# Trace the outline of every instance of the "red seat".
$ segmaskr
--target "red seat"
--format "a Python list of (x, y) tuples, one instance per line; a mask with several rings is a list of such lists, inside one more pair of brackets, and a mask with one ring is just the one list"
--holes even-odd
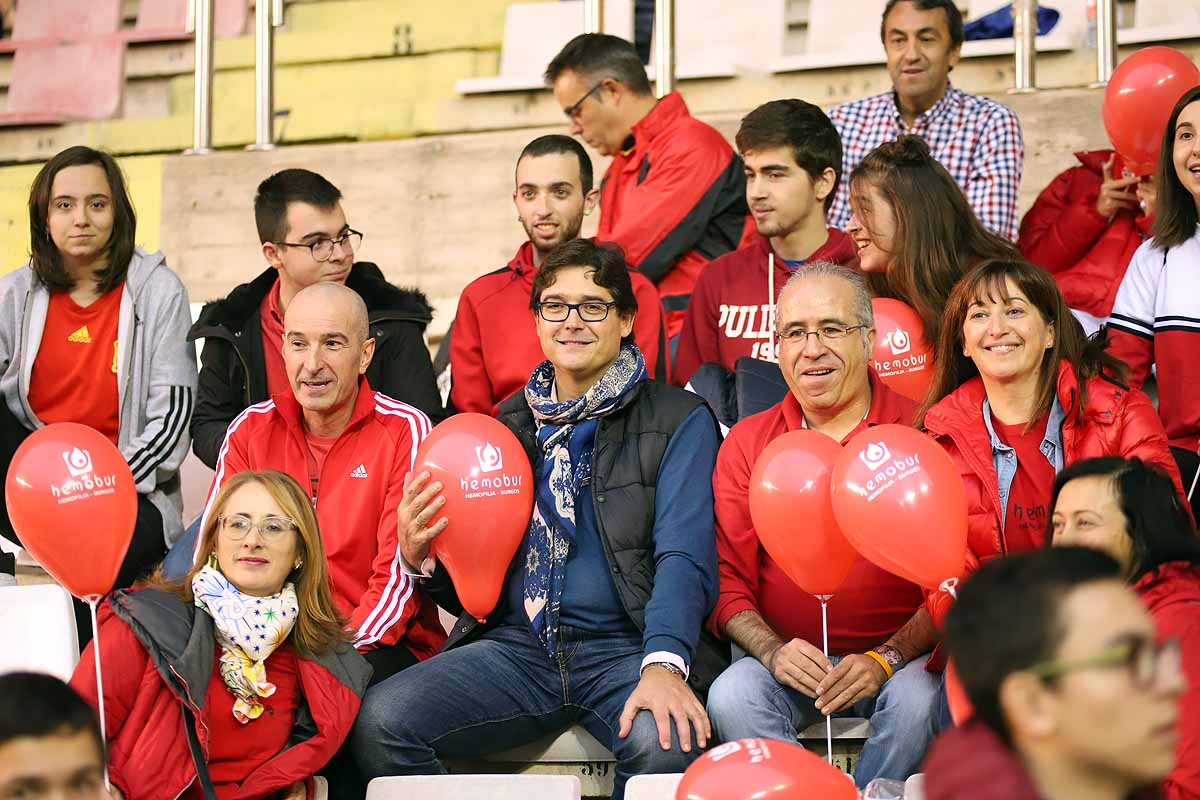
[[(135, 42), (189, 40), (194, 36), (186, 30), (188, 0), (141, 0), (134, 29), (124, 34), (126, 41)], [(214, 0), (214, 35), (221, 38), (239, 36), (245, 32), (248, 15), (248, 5), (246, 0)]]
[(111, 38), (71, 44), (32, 45), (24, 44), (14, 53), (11, 80), (7, 97), (7, 110), (0, 115), (0, 127), (56, 124), (72, 120), (108, 119), (116, 115), (120, 108), (124, 78), (124, 42)]
[(0, 39), (0, 52), (11, 52), (25, 45), (72, 42), (112, 35), (119, 29), (121, 17), (121, 0), (27, 0), (16, 5), (11, 39)]

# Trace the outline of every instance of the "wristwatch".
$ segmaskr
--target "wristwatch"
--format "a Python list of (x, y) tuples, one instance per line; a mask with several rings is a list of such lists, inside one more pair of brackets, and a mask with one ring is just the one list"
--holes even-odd
[(666, 670), (682, 680), (686, 680), (686, 676), (683, 670), (674, 664), (663, 661), (653, 662), (646, 665), (646, 667), (658, 667)]
[(905, 663), (904, 658), (898, 650), (890, 645), (885, 644), (873, 648), (873, 652), (879, 654), (888, 664), (891, 667), (893, 674), (901, 669)]

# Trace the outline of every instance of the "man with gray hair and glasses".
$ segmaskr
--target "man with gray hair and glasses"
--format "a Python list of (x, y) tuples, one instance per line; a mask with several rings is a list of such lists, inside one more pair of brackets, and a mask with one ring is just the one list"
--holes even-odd
[[(853, 775), (859, 788), (879, 777), (903, 780), (915, 772), (934, 733), (940, 678), (924, 669), (938, 635), (923, 604), (921, 589), (859, 557), (829, 605), (829, 658), (822, 651), (821, 603), (794, 584), (762, 547), (749, 513), (750, 476), (757, 459), (770, 442), (790, 430), (813, 429), (841, 443), (876, 424), (912, 424), (915, 404), (888, 388), (869, 365), (875, 339), (871, 299), (860, 275), (846, 268), (823, 261), (799, 268), (782, 289), (776, 309), (779, 361), (789, 392), (781, 402), (734, 425), (720, 449), (714, 474), (720, 589), (712, 620), (716, 629), (746, 652), (713, 683), (706, 706), (717, 737), (724, 741), (756, 737), (794, 740), (799, 731), (831, 714), (869, 717), (873, 733), (865, 745)], [(804, 536), (803, 524), (797, 525), (796, 536)]]

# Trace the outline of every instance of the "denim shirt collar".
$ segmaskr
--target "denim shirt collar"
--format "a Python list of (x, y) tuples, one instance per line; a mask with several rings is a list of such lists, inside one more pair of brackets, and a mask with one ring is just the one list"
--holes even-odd
[[(989, 401), (985, 395), (982, 404), (983, 421), (990, 440), (993, 464), (997, 475), (997, 490), (1000, 503), (1000, 523), (1003, 530), (1007, 515), (1004, 510), (1008, 508), (1008, 498), (1018, 465), (1014, 449), (1001, 441), (994, 428)], [(1061, 471), (1064, 465), (1062, 438), (1062, 426), (1065, 419), (1065, 412), (1057, 396), (1055, 396), (1048, 416), (1045, 435), (1038, 448), (1057, 473)]]

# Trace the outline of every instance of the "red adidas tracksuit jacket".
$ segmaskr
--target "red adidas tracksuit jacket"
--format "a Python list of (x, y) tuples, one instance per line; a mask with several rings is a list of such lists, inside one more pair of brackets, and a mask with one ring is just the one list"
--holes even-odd
[[(499, 403), (526, 385), (535, 367), (545, 360), (529, 304), (536, 268), (532, 262), (533, 245), (527, 240), (506, 267), (475, 279), (462, 291), (450, 336), (451, 404), (455, 411), (495, 415)], [(669, 375), (662, 306), (655, 288), (643, 275), (631, 271), (630, 276), (638, 306), (633, 332), (636, 343), (642, 351), (648, 376), (664, 379)]]
[(350, 422), (329, 450), (315, 487), (312, 483), (300, 406), (289, 390), (248, 408), (231, 423), (219, 455), (204, 514), (207, 520), (220, 485), (238, 471), (272, 469), (288, 473), (303, 486), (316, 489), (316, 512), (325, 549), (332, 593), (340, 610), (348, 616), (356, 647), (365, 650), (402, 641), (419, 660), (434, 655), (446, 639), (435, 604), (402, 569), (398, 545), (397, 508), (402, 498), (405, 478), (413, 467), (419, 445), (432, 429), (425, 413), (370, 389), (365, 379), (360, 379), (357, 401)]
[[(745, 356), (773, 362), (778, 362), (778, 343), (773, 336), (772, 308), (792, 271), (784, 260), (774, 253), (767, 237), (757, 236), (751, 243), (715, 260), (704, 269), (692, 290), (692, 297), (680, 336), (674, 362), (673, 383), (685, 386), (693, 373), (704, 363), (717, 362), (732, 371), (738, 358)], [(830, 228), (826, 242), (809, 256), (806, 262), (829, 261), (858, 269), (857, 251), (852, 239), (842, 231)], [(774, 258), (774, 274), (768, 272), (770, 256)]]

